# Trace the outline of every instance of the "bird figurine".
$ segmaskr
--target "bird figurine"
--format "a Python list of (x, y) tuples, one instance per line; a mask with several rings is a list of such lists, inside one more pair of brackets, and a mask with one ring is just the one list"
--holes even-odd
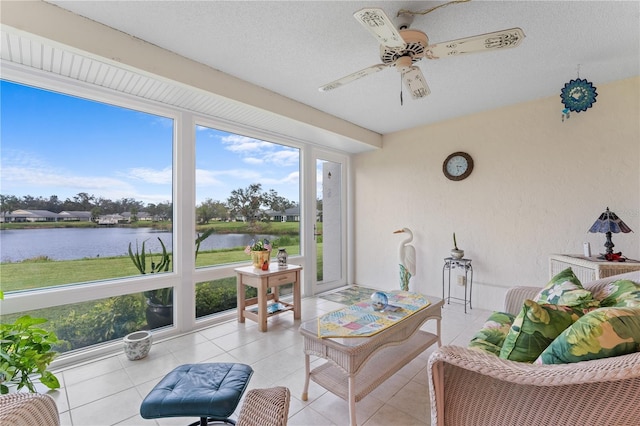
[(400, 284), (401, 290), (404, 291), (409, 291), (409, 279), (416, 274), (416, 252), (414, 247), (410, 243), (413, 239), (413, 234), (411, 230), (407, 228), (403, 228), (394, 232), (394, 234), (403, 233), (407, 233), (409, 236), (401, 242), (399, 249)]

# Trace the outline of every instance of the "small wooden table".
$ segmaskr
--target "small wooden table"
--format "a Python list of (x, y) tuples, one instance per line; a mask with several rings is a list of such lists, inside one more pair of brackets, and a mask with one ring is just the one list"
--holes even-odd
[[(244, 323), (246, 317), (259, 323), (259, 331), (267, 332), (267, 318), (293, 309), (294, 319), (301, 319), (301, 309), (300, 274), (302, 267), (298, 265), (289, 265), (280, 268), (276, 263), (272, 263), (267, 271), (258, 270), (252, 266), (242, 267), (234, 269), (237, 276), (237, 302), (238, 322)], [(287, 284), (293, 284), (293, 303), (284, 302), (279, 300), (279, 291), (278, 287)], [(245, 300), (245, 285), (257, 288), (257, 297)], [(267, 304), (270, 299), (284, 307), (272, 313), (267, 313)], [(258, 304), (257, 313), (245, 307)], [(266, 292), (271, 288), (271, 293)]]
[[(371, 337), (327, 338), (318, 338), (318, 319), (303, 322), (299, 330), (303, 337), (304, 345), (306, 378), (302, 398), (303, 402), (308, 399), (309, 380), (312, 380), (341, 398), (349, 402), (350, 426), (356, 426), (356, 417), (355, 404), (417, 356), (433, 344), (441, 345), (441, 310), (445, 300), (439, 298), (427, 296), (431, 304), (425, 308), (398, 322)], [(436, 320), (437, 326), (436, 335), (419, 329), (427, 320)], [(330, 361), (310, 370), (310, 354)]]

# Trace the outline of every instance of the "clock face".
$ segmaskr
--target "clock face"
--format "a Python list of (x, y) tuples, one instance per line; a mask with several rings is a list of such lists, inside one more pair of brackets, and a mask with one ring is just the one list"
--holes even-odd
[(457, 152), (448, 156), (443, 165), (443, 172), (448, 179), (457, 181), (464, 179), (470, 175), (473, 168), (473, 161), (469, 154), (462, 152)]

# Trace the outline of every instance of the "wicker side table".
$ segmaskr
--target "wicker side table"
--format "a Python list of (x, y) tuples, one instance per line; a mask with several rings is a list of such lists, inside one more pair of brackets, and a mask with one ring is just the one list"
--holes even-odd
[[(303, 322), (299, 329), (304, 341), (306, 379), (302, 397), (303, 402), (308, 399), (309, 380), (312, 380), (349, 403), (350, 426), (356, 426), (356, 416), (355, 403), (359, 401), (430, 346), (434, 344), (441, 345), (441, 309), (445, 300), (429, 296), (430, 305), (372, 336), (359, 338), (318, 338), (318, 318)], [(427, 320), (437, 320), (437, 330), (435, 334), (419, 329)], [(311, 370), (310, 359), (311, 354), (329, 361)]]
[(640, 261), (628, 259), (624, 262), (615, 262), (598, 259), (597, 257), (587, 257), (576, 254), (552, 254), (549, 258), (549, 274), (551, 278), (568, 267), (571, 267), (574, 273), (582, 283), (584, 283), (603, 278), (628, 272), (632, 272), (640, 269)]

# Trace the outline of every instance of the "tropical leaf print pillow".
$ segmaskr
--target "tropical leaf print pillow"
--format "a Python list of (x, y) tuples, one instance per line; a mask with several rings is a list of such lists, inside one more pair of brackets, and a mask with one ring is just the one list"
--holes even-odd
[(469, 348), (484, 351), (498, 356), (505, 339), (514, 320), (515, 316), (509, 313), (499, 312), (493, 312), (488, 318), (480, 330), (474, 336), (471, 340), (468, 346)]
[(593, 295), (595, 299), (599, 300), (602, 307), (640, 307), (640, 285), (630, 280), (619, 280), (611, 283), (604, 287)]
[(640, 351), (640, 308), (618, 307), (603, 307), (595, 310), (583, 316), (570, 327), (563, 332), (541, 354), (535, 362), (537, 364), (554, 364), (569, 363), (604, 358), (622, 355)]
[(525, 300), (522, 309), (513, 322), (499, 354), (500, 358), (523, 362), (533, 362), (549, 345), (553, 340), (569, 327), (583, 315), (582, 308), (562, 305), (544, 304), (539, 304), (531, 300)]
[(572, 306), (581, 306), (586, 308), (599, 306), (599, 302), (593, 298), (591, 292), (583, 288), (578, 278), (576, 277), (571, 268), (566, 268), (551, 279), (547, 285), (543, 288), (533, 300), (540, 304), (550, 304)]

